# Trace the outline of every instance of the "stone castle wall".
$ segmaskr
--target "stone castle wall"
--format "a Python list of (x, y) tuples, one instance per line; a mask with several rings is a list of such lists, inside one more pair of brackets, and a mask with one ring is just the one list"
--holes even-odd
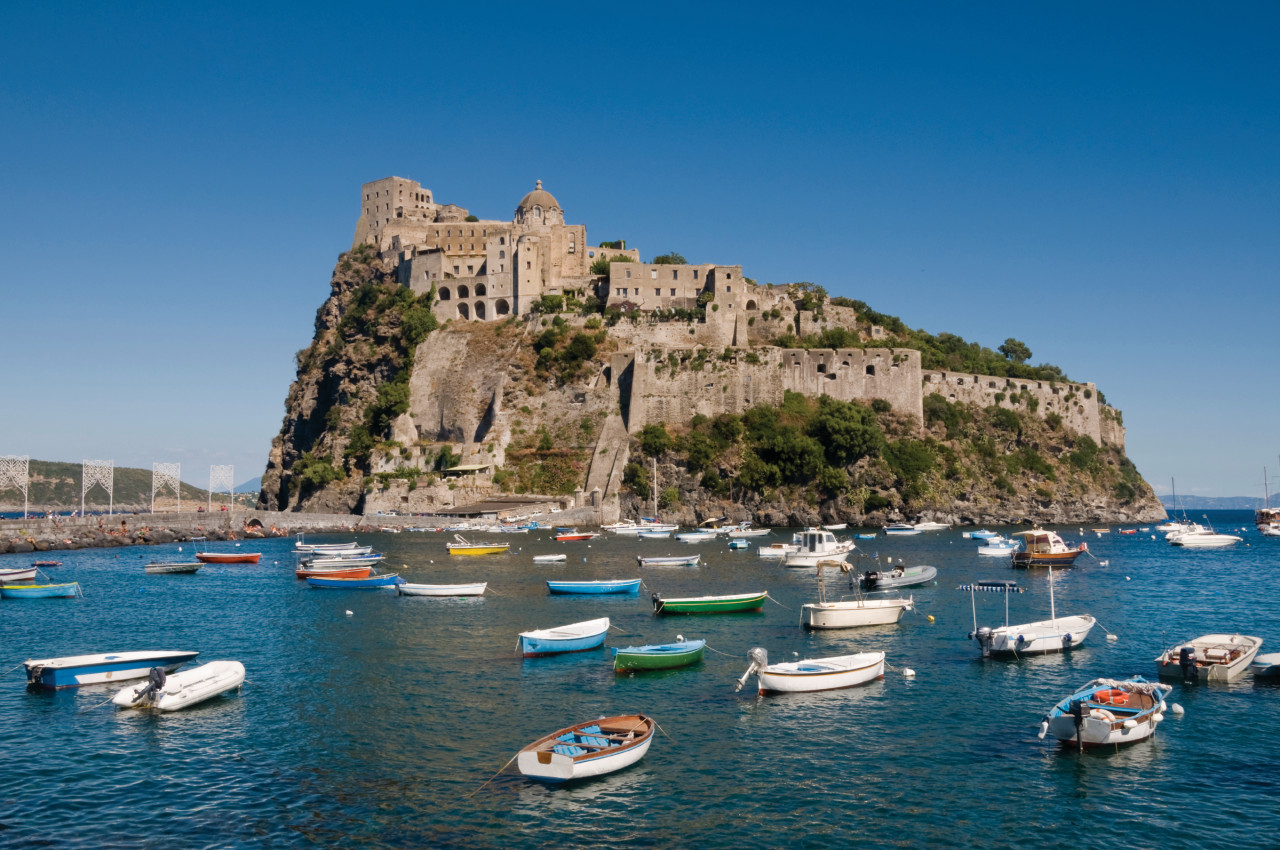
[(1027, 409), (1027, 397), (1037, 399), (1035, 414), (1042, 418), (1051, 413), (1059, 414), (1068, 430), (1089, 436), (1097, 442), (1124, 447), (1124, 432), (1122, 427), (1103, 427), (1103, 417), (1096, 386), (1092, 383), (1042, 381), (939, 371), (924, 371), (923, 376), (923, 395), (937, 393), (950, 402), (969, 403), (985, 407), (995, 405), (1010, 409)]

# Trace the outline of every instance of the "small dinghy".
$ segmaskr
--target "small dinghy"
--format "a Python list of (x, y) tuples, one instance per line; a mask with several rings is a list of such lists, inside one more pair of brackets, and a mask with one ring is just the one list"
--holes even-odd
[(194, 562), (155, 562), (145, 565), (144, 569), (147, 574), (193, 574), (203, 567), (203, 563), (198, 561)]
[(623, 580), (565, 581), (547, 580), (548, 591), (552, 594), (586, 594), (590, 595), (635, 593), (639, 590), (641, 578)]
[(1256, 656), (1248, 668), (1256, 678), (1265, 678), (1269, 679), (1280, 678), (1280, 653), (1272, 653)]
[(656, 724), (646, 715), (623, 715), (590, 721), (556, 731), (533, 742), (519, 751), (516, 765), (524, 776), (545, 782), (558, 783), (616, 772), (635, 763), (643, 757), (651, 744)]
[(694, 664), (703, 659), (706, 640), (685, 640), (682, 635), (677, 635), (676, 642), (666, 644), (613, 648), (615, 672), (620, 673), (639, 671), (677, 668)]
[(212, 564), (257, 564), (261, 557), (261, 553), (253, 552), (236, 553), (210, 552), (197, 552), (195, 556), (201, 562)]
[(883, 677), (885, 656), (884, 652), (867, 652), (841, 656), (812, 659), (770, 665), (765, 648), (755, 647), (748, 654), (749, 666), (734, 688), (740, 690), (752, 674), (756, 674), (759, 694), (807, 692), (848, 688), (867, 683)]
[(386, 574), (364, 578), (347, 578), (307, 577), (306, 581), (310, 587), (328, 589), (368, 589), (392, 587), (405, 583), (397, 574)]
[(700, 559), (700, 553), (688, 556), (654, 557), (637, 557), (637, 560), (640, 565), (646, 567), (665, 567), (688, 566), (698, 566)]
[(79, 582), (37, 585), (0, 585), (0, 597), (7, 599), (64, 598), (73, 598), (82, 594)]
[(1170, 648), (1156, 658), (1159, 678), (1209, 682), (1232, 682), (1244, 676), (1263, 642), (1261, 638), (1236, 634), (1210, 634), (1201, 636)]
[(708, 614), (756, 611), (763, 607), (764, 600), (768, 596), (767, 591), (756, 593), (750, 593), (729, 595), (663, 599), (657, 592), (651, 595), (655, 613), (660, 615), (671, 614)]
[(375, 566), (386, 558), (384, 553), (370, 553), (359, 555), (335, 554), (319, 554), (308, 557), (303, 557), (300, 562), (304, 567), (321, 569), (328, 568), (339, 568), (361, 566)]
[(509, 551), (510, 543), (472, 542), (455, 533), (455, 542), (446, 543), (447, 550), (450, 555), (484, 555), (505, 553)]
[(835, 531), (843, 530), (847, 529), (847, 523), (838, 523), (834, 524), (825, 524), (821, 526), (824, 530)]
[(567, 560), (567, 555), (563, 554), (550, 554), (546, 555), (539, 555), (533, 556), (532, 561), (535, 563), (548, 563), (563, 562)]
[(937, 574), (937, 569), (932, 566), (922, 565), (911, 567), (897, 567), (866, 572), (861, 575), (861, 582), (869, 589), (881, 589), (913, 586), (923, 584), (933, 580)]
[(714, 540), (719, 536), (718, 532), (710, 530), (702, 530), (675, 534), (675, 539), (687, 543), (700, 543)]
[(868, 598), (858, 594), (855, 599), (827, 600), (824, 567), (849, 572), (851, 568), (842, 561), (820, 561), (817, 566), (818, 602), (802, 604), (801, 608), (804, 625), (811, 629), (837, 629), (898, 623), (905, 611), (913, 610), (914, 598)]
[(518, 647), (524, 657), (534, 657), (591, 650), (602, 646), (610, 624), (608, 617), (547, 629), (536, 630), (520, 633)]
[(38, 570), (34, 566), (29, 568), (0, 570), (0, 584), (12, 582), (32, 580), (36, 577)]
[(147, 684), (127, 687), (115, 695), (111, 702), (122, 708), (154, 709), (160, 711), (174, 711), (200, 703), (241, 685), (245, 679), (245, 668), (239, 661), (218, 660), (176, 673), (167, 674), (162, 667), (151, 668)]
[(29, 660), (24, 663), (29, 684), (54, 689), (128, 680), (147, 676), (152, 668), (158, 666), (170, 672), (198, 656), (196, 651), (132, 651), (128, 652), (96, 654)]
[(403, 583), (396, 586), (399, 595), (440, 597), (469, 597), (482, 596), (487, 588), (487, 582), (480, 583), (458, 584), (423, 584)]
[(637, 532), (636, 537), (643, 539), (670, 539), (672, 532), (670, 531), (662, 531), (642, 530)]
[(1128, 744), (1149, 738), (1154, 734), (1157, 724), (1164, 719), (1165, 697), (1173, 690), (1171, 685), (1149, 682), (1138, 675), (1127, 680), (1095, 679), (1054, 706), (1042, 721), (1038, 737), (1042, 739), (1050, 733), (1065, 745), (1073, 745), (1079, 748)]
[(744, 550), (748, 548), (750, 544), (744, 539), (736, 538), (728, 541), (728, 548), (731, 550)]

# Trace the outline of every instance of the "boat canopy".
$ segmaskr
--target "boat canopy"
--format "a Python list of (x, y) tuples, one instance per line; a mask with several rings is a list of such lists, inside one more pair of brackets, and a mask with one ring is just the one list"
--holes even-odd
[(1025, 589), (1019, 587), (1016, 582), (1005, 580), (986, 580), (971, 584), (961, 585), (956, 589), (964, 591), (1019, 593), (1025, 592)]

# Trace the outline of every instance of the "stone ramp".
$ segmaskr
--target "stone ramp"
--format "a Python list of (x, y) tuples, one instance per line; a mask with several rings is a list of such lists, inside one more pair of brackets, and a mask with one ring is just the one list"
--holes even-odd
[(588, 494), (599, 488), (601, 495), (601, 505), (605, 522), (616, 521), (618, 514), (618, 493), (621, 486), (623, 471), (629, 459), (629, 437), (621, 414), (614, 412), (605, 422), (595, 447), (585, 489)]

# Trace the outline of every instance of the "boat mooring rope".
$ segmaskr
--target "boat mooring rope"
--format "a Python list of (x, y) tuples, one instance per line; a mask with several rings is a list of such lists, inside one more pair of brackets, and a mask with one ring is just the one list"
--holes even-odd
[(113, 695), (102, 702), (88, 708), (76, 712), (77, 715), (86, 713), (97, 709), (113, 700), (115, 695)]
[(774, 599), (770, 594), (766, 593), (766, 598), (778, 605), (786, 610), (793, 610)]
[(471, 798), (480, 792), (485, 787), (489, 784), (517, 759), (519, 755), (519, 751), (517, 754), (510, 759), (484, 783), (472, 792), (466, 795), (467, 798)]
[(0, 674), (0, 678), (12, 672), (25, 665), (25, 662), (20, 663), (14, 667), (7, 670)]
[(727, 653), (719, 650), (712, 647), (708, 644), (705, 644), (705, 648), (722, 655), (724, 655), (727, 657), (738, 658), (739, 656), (735, 654)]

